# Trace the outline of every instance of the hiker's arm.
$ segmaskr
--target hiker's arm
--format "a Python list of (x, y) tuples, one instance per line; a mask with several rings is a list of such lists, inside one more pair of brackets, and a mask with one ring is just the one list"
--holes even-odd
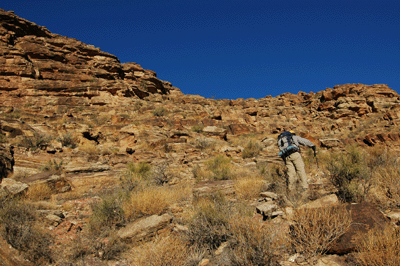
[(315, 147), (315, 146), (312, 142), (307, 139), (296, 136), (295, 137), (299, 144), (313, 148), (311, 147)]

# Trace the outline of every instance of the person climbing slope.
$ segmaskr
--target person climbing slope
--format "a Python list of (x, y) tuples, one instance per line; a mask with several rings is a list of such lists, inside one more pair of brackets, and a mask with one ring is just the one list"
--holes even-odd
[(286, 131), (279, 134), (277, 144), (280, 151), (278, 155), (283, 159), (288, 170), (288, 192), (291, 193), (295, 192), (296, 188), (296, 183), (299, 182), (301, 187), (304, 191), (308, 190), (308, 186), (307, 177), (304, 164), (302, 157), (300, 153), (300, 145), (311, 147), (315, 154), (316, 147), (310, 140), (297, 136), (294, 131)]

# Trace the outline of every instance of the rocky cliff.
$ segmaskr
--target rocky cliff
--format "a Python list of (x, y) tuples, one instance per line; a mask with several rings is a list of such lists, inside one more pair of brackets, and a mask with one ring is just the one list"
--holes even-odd
[(117, 57), (102, 51), (94, 46), (85, 44), (77, 40), (51, 33), (46, 28), (18, 17), (12, 13), (0, 9), (0, 18), (1, 22), (0, 31), (0, 45), (1, 49), (0, 66), (0, 91), (7, 92), (7, 96), (18, 97), (36, 97), (40, 96), (53, 97), (79, 97), (82, 103), (89, 104), (99, 104), (112, 103), (114, 97), (137, 97), (142, 98), (154, 93), (169, 94), (172, 88), (171, 84), (157, 79), (155, 71), (145, 70), (137, 63), (127, 63), (121, 64)]

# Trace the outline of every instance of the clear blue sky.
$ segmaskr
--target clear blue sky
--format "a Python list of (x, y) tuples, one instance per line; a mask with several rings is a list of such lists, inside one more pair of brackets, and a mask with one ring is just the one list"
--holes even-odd
[(348, 83), (385, 84), (399, 92), (400, 88), (400, 0), (337, 0), (333, 1), (317, 0), (159, 0), (117, 0), (113, 1), (91, 0), (24, 0), (12, 0), (1, 3), (0, 8), (15, 11), (16, 15), (48, 28), (51, 32), (74, 38), (117, 56), (121, 62), (136, 62), (144, 68), (155, 71), (160, 79), (169, 81), (186, 94), (197, 94), (208, 98), (213, 97), (220, 99), (261, 98), (267, 95), (276, 96), (285, 92), (316, 92), (335, 85)]

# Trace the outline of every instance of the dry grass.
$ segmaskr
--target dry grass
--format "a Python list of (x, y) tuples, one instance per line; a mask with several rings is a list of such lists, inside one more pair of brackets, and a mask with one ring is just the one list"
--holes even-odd
[(400, 265), (400, 229), (391, 226), (387, 226), (383, 231), (379, 229), (370, 230), (366, 236), (358, 238), (357, 243), (359, 253), (356, 255), (357, 261), (359, 265), (366, 266), (372, 265), (379, 266), (396, 266)]
[(292, 218), (293, 221), (291, 225), (288, 237), (288, 241), (292, 246), (295, 252), (303, 254), (306, 259), (319, 255), (324, 254), (328, 249), (333, 241), (335, 240), (347, 231), (351, 224), (351, 216), (349, 211), (343, 206), (337, 207), (315, 208), (309, 208), (299, 209), (294, 212)]
[(132, 265), (139, 266), (165, 266), (186, 265), (187, 259), (190, 252), (187, 245), (180, 238), (171, 236), (164, 238), (157, 238), (153, 241), (145, 244), (139, 247), (135, 250), (131, 256), (134, 261)]
[(79, 150), (84, 152), (90, 155), (96, 155), (100, 154), (100, 151), (98, 147), (93, 143), (89, 142), (86, 142), (79, 146)]
[(374, 186), (372, 190), (374, 199), (379, 205), (383, 207), (396, 208), (400, 206), (400, 181), (398, 177), (400, 174), (400, 170), (398, 166), (398, 161), (399, 157), (397, 153), (393, 152), (389, 152), (386, 148), (381, 147), (377, 147), (369, 150), (368, 164), (371, 168), (373, 173), (372, 178)]
[(190, 188), (185, 186), (177, 187), (158, 187), (153, 186), (149, 187), (146, 187), (138, 191), (133, 191), (129, 198), (123, 203), (123, 208), (127, 219), (131, 220), (142, 216), (146, 216), (156, 214), (160, 214), (166, 211), (170, 205), (185, 199), (188, 198), (191, 192)]
[(50, 187), (47, 183), (34, 183), (29, 187), (27, 192), (26, 194), (26, 198), (32, 201), (36, 201), (49, 199), (53, 193), (52, 189)]
[(248, 176), (241, 178), (237, 179), (235, 183), (235, 193), (239, 199), (243, 199), (247, 200), (252, 199), (258, 197), (260, 192), (264, 189), (265, 181), (262, 177), (258, 176), (250, 175), (252, 176)]

